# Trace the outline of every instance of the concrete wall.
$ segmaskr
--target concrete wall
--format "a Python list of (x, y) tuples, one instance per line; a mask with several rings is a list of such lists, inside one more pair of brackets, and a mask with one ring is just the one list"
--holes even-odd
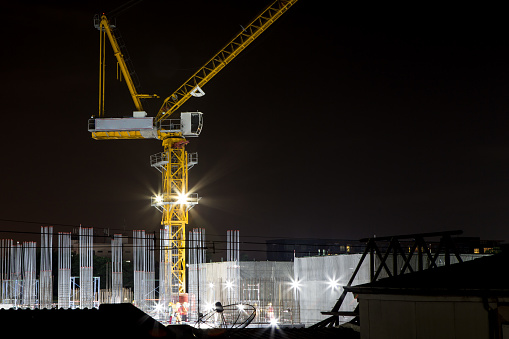
[(423, 338), (446, 339), (484, 339), (489, 337), (489, 330), (488, 313), (483, 306), (482, 299), (477, 297), (442, 297), (377, 295), (360, 295), (361, 339), (385, 339), (400, 338), (419, 339)]
[[(312, 325), (327, 318), (329, 316), (322, 315), (320, 311), (330, 311), (334, 306), (343, 291), (343, 286), (347, 285), (362, 255), (360, 254), (342, 254), (344, 255), (323, 256), (300, 258), (295, 258), (294, 267), (294, 271), (295, 279), (301, 280), (301, 285), (299, 289), (300, 307), (300, 316), (301, 322), (308, 326)], [(353, 286), (370, 282), (370, 278), (369, 257), (366, 257), (363, 262), (352, 284)], [(354, 311), (357, 305), (357, 301), (351, 293), (348, 293), (341, 307), (340, 311)], [(463, 261), (468, 261), (485, 255), (476, 254), (461, 255)], [(417, 256), (413, 256), (411, 260), (411, 267), (416, 271), (418, 268)], [(437, 261), (437, 265), (442, 266), (446, 264), (442, 254)], [(350, 317), (340, 317), (340, 322), (349, 322), (352, 318)], [(423, 260), (423, 269), (429, 268), (429, 260)], [(401, 269), (403, 265), (403, 260), (400, 256), (398, 259), (398, 267)], [(388, 274), (383, 270), (378, 279), (388, 277)], [(392, 259), (390, 256), (387, 261), (387, 266), (392, 269)], [(451, 265), (458, 262), (455, 257), (451, 257)], [(377, 257), (374, 264), (378, 267), (379, 263), (379, 259)], [(407, 268), (406, 273), (410, 272)]]
[[(301, 322), (308, 326), (312, 325), (323, 320), (328, 316), (321, 315), (320, 311), (330, 311), (336, 303), (338, 299), (343, 291), (343, 286), (347, 285), (362, 255), (360, 254), (346, 254), (342, 255), (299, 258), (295, 258), (295, 266), (294, 271), (295, 279), (299, 280), (300, 284), (299, 290), (300, 304), (300, 316)], [(365, 260), (362, 265), (353, 283), (355, 285), (369, 282), (369, 260)], [(353, 297), (350, 292), (346, 298), (341, 309), (345, 311), (353, 311), (357, 305), (357, 301)], [(341, 321), (345, 322), (350, 320), (350, 317), (341, 317)]]
[(235, 267), (233, 262), (228, 262), (208, 263), (204, 264), (206, 272), (206, 283), (207, 287), (206, 294), (206, 299), (212, 302), (220, 301), (224, 304), (238, 302), (234, 300), (230, 300), (226, 285), (227, 278), (234, 276), (231, 272), (238, 268), (238, 274), (240, 278), (240, 282), (233, 282), (232, 288), (237, 289), (236, 295), (243, 300), (249, 299), (254, 300), (254, 297), (247, 298), (248, 295), (247, 284), (260, 284), (260, 291), (259, 299), (264, 300), (272, 300), (278, 296), (279, 288), (280, 284), (286, 285), (287, 290), (290, 288), (290, 281), (293, 277), (293, 262), (287, 262), (249, 261), (244, 262), (240, 261), (238, 267)]
[[(201, 301), (210, 304), (220, 301), (225, 305), (240, 301), (255, 304), (261, 315), (260, 321), (264, 321), (267, 308), (269, 303), (278, 308), (279, 316), (283, 318), (291, 318), (292, 323), (298, 321), (306, 326), (310, 326), (327, 318), (321, 311), (329, 311), (333, 308), (351, 277), (361, 258), (362, 254), (345, 254), (339, 255), (296, 258), (294, 262), (247, 261), (239, 263), (238, 272), (241, 282), (234, 285), (235, 294), (225, 288), (226, 282), (232, 275), (232, 270), (236, 269), (231, 262), (205, 263), (206, 280), (201, 288)], [(369, 258), (366, 257), (352, 285), (357, 285), (370, 282)], [(340, 310), (345, 311), (354, 311), (357, 305), (357, 301), (352, 294), (348, 293)], [(462, 255), (463, 260), (470, 260), (481, 255)], [(417, 270), (417, 258), (413, 256), (411, 264), (414, 270)], [(300, 282), (298, 289), (292, 289), (292, 280)], [(340, 317), (341, 322), (348, 322), (352, 317)], [(438, 261), (439, 266), (444, 265), (444, 261), (442, 257)], [(429, 265), (425, 259), (422, 266), (426, 269)], [(398, 265), (401, 269), (403, 261), (398, 258)], [(388, 266), (392, 268), (392, 262), (389, 257)], [(379, 278), (386, 277), (386, 273), (382, 272)], [(456, 258), (451, 258), (451, 263), (457, 262)]]
[[(206, 263), (201, 271), (206, 277), (200, 289), (202, 303), (201, 310), (205, 309), (218, 301), (225, 305), (233, 304), (241, 302), (254, 306), (258, 311), (254, 323), (269, 323), (272, 317), (277, 319), (279, 323), (290, 324), (300, 324), (298, 302), (291, 288), (291, 280), (293, 276), (294, 263), (290, 262), (247, 261), (238, 263), (232, 262)], [(197, 297), (189, 296), (193, 300), (197, 300)]]

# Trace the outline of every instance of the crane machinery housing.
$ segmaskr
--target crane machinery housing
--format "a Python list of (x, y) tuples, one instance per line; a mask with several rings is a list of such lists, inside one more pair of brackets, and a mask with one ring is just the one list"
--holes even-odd
[[(179, 118), (169, 118), (190, 98), (204, 95), (203, 86), (210, 80), (294, 4), (298, 0), (277, 0), (272, 3), (225, 46), (208, 61), (173, 93), (165, 99), (155, 116), (148, 116), (142, 105), (142, 99), (159, 97), (154, 94), (139, 94), (134, 71), (125, 51), (116, 34), (116, 28), (104, 14), (94, 16), (94, 25), (100, 32), (99, 93), (99, 105), (98, 114), (89, 120), (88, 129), (94, 139), (99, 140), (134, 139), (158, 139), (162, 141), (164, 151), (150, 157), (150, 165), (162, 173), (162, 193), (151, 198), (151, 205), (158, 209), (162, 214), (161, 224), (167, 232), (168, 238), (165, 244), (165, 258), (159, 258), (170, 263), (171, 268), (166, 277), (168, 289), (165, 293), (185, 293), (186, 286), (185, 231), (188, 220), (188, 211), (199, 202), (198, 194), (190, 192), (188, 186), (188, 170), (198, 162), (197, 153), (187, 153), (185, 147), (190, 137), (198, 137), (203, 127), (203, 116), (201, 112), (181, 112)], [(131, 95), (135, 109), (130, 118), (109, 118), (104, 116), (105, 88), (105, 58), (106, 40), (110, 41), (119, 68)]]

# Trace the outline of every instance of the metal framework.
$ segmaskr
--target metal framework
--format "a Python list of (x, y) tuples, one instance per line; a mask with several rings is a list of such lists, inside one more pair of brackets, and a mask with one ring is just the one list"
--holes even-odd
[(63, 309), (71, 308), (71, 285), (70, 287), (71, 279), (71, 232), (59, 232), (58, 235), (58, 308), (65, 308)]
[(124, 44), (122, 43), (118, 32), (115, 34), (116, 27), (110, 23), (106, 16), (103, 14), (100, 18), (97, 14), (94, 18), (94, 25), (100, 32), (99, 86), (99, 110), (98, 117), (104, 117), (105, 81), (105, 72), (106, 62), (105, 64), (106, 37), (108, 37), (117, 61), (117, 67), (120, 68), (120, 74), (116, 74), (119, 79), (123, 76), (127, 85), (135, 106), (138, 111), (143, 111), (141, 100), (143, 98), (149, 98), (158, 97), (157, 95), (139, 94), (137, 91), (137, 87), (135, 82), (136, 76), (130, 60), (127, 56), (128, 54)]
[(36, 242), (30, 242), (23, 242), (23, 287), (22, 291), (23, 299), (23, 308), (33, 308), (36, 306), (38, 293), (37, 289), (36, 270)]
[(155, 300), (155, 272), (154, 249), (154, 239), (143, 230), (133, 230), (133, 254), (134, 286), (134, 302), (137, 307), (148, 313), (153, 305)]
[(205, 229), (201, 228), (194, 228), (189, 232), (188, 243), (188, 247), (189, 279), (188, 283), (189, 289), (188, 291), (190, 308), (189, 311), (189, 321), (195, 321), (199, 320), (199, 314), (206, 312), (204, 305), (205, 298), (201, 297), (206, 294), (207, 287), (206, 286), (206, 269), (204, 265), (206, 259), (205, 254), (206, 253), (205, 246)]
[(227, 263), (228, 261), (226, 284), (227, 298), (227, 302), (231, 304), (239, 302), (239, 292), (241, 284), (240, 277), (240, 270), (239, 259), (240, 255), (239, 248), (239, 230), (227, 230)]
[[(161, 158), (164, 162), (154, 167), (161, 167), (163, 193), (152, 200), (152, 204), (163, 213), (161, 224), (169, 232), (171, 253), (163, 255), (172, 258), (172, 278), (173, 292), (185, 293), (186, 288), (185, 229), (188, 222), (188, 212), (198, 201), (197, 194), (188, 192), (187, 173), (190, 166), (185, 148), (187, 136), (198, 136), (201, 131), (201, 113), (198, 128), (189, 135), (184, 130), (184, 123), (177, 130), (164, 127), (163, 121), (167, 119), (191, 97), (204, 95), (202, 87), (209, 81), (293, 5), (298, 0), (277, 0), (271, 4), (222, 49), (171, 95), (165, 99), (155, 118), (145, 117), (141, 99), (157, 97), (157, 95), (138, 94), (133, 78), (134, 71), (126, 61), (127, 53), (115, 33), (116, 27), (109, 22), (105, 15), (94, 17), (94, 25), (100, 32), (99, 89), (99, 118), (94, 118), (89, 121), (89, 129), (94, 139), (101, 140), (130, 139), (149, 139), (154, 138), (162, 140), (164, 149)], [(109, 119), (100, 119), (104, 116), (105, 50), (106, 35), (110, 42), (119, 67), (128, 87), (136, 109), (140, 114), (131, 118)]]
[(111, 303), (121, 303), (123, 300), (123, 281), (122, 258), (122, 240), (123, 236), (120, 234), (115, 234), (111, 241), (112, 265), (112, 276), (111, 291), (112, 289), (111, 298)]
[(53, 227), (49, 226), (45, 227), (41, 227), (41, 245), (40, 268), (40, 274), (39, 278), (40, 284), (40, 308), (51, 308), (53, 299), (52, 261), (52, 247), (53, 231)]
[(10, 287), (12, 304), (13, 304), (15, 308), (21, 306), (22, 299), (23, 293), (23, 273), (22, 250), (22, 244), (18, 242), (12, 246), (11, 258), (12, 262), (11, 267), (11, 282), (10, 280), (11, 289)]
[(8, 300), (9, 302), (11, 299), (11, 286), (10, 282), (11, 280), (11, 271), (13, 248), (13, 239), (0, 239), (0, 296), (2, 301)]
[[(360, 259), (358, 264), (346, 286), (351, 286), (365, 259), (369, 257), (370, 281), (373, 282), (379, 279), (382, 271), (390, 277), (412, 272), (424, 270), (424, 260), (428, 260), (430, 269), (438, 267), (437, 262), (440, 255), (444, 254), (444, 264), (447, 266), (451, 264), (451, 254), (453, 254), (460, 263), (463, 261), (455, 246), (452, 236), (462, 234), (462, 230), (451, 231), (392, 236), (373, 238), (367, 238), (359, 240), (366, 243), (366, 247)], [(331, 316), (311, 327), (331, 327), (339, 325), (339, 316), (358, 316), (358, 308), (354, 311), (340, 311), (341, 306), (348, 292), (344, 289), (335, 305), (330, 312), (322, 312), (322, 314)], [(439, 245), (433, 253), (425, 240), (427, 238), (436, 238), (440, 236)], [(414, 256), (417, 256), (417, 269), (412, 268), (411, 261)]]
[(172, 296), (172, 261), (170, 249), (170, 240), (169, 233), (168, 229), (164, 228), (165, 229), (160, 229), (159, 250), (159, 300), (162, 305), (167, 306), (171, 300)]
[(81, 309), (94, 307), (94, 293), (93, 270), (93, 228), (85, 228), (79, 227), (79, 253), (80, 271), (79, 269), (80, 305)]

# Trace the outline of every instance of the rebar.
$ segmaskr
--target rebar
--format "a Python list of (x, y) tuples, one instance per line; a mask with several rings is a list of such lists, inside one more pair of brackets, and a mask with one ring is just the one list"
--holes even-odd
[(199, 314), (205, 312), (205, 297), (207, 292), (206, 287), (206, 271), (204, 266), (206, 254), (205, 249), (205, 229), (199, 228), (194, 228), (189, 232), (188, 245), (189, 278), (189, 305), (190, 309), (189, 316), (189, 321), (195, 321), (199, 319)]
[(145, 262), (145, 252), (142, 248), (143, 245), (144, 231), (138, 230), (133, 230), (133, 264), (134, 286), (134, 305), (141, 309), (145, 308), (144, 307), (144, 302), (143, 293), (144, 289), (143, 284), (145, 268), (144, 266)]
[(14, 308), (17, 308), (21, 306), (22, 298), (22, 287), (23, 283), (22, 268), (22, 245), (18, 242), (11, 247), (11, 278), (10, 285), (11, 298)]
[(79, 279), (80, 295), (80, 307), (81, 309), (94, 307), (94, 292), (93, 269), (93, 228), (85, 228), (79, 227), (79, 242), (80, 264), (80, 275)]
[(62, 308), (66, 309), (71, 308), (71, 284), (70, 286), (71, 278), (71, 232), (59, 232), (58, 235), (58, 308)]
[(227, 302), (231, 304), (239, 302), (240, 277), (239, 254), (239, 230), (227, 230), (227, 260), (228, 264), (227, 271), (227, 275), (225, 283), (225, 287), (227, 292)]
[(12, 239), (0, 239), (0, 263), (1, 267), (0, 272), (0, 303), (5, 304), (12, 304), (11, 295), (11, 257), (13, 241)]
[(165, 229), (160, 229), (159, 252), (159, 301), (165, 312), (170, 302), (172, 297), (172, 263), (170, 241), (170, 234), (168, 228), (163, 228)]
[(122, 258), (122, 235), (116, 233), (111, 241), (112, 265), (112, 282), (111, 287), (112, 291), (111, 298), (111, 303), (121, 303), (123, 300), (123, 281)]
[(52, 247), (53, 231), (53, 227), (48, 226), (46, 227), (41, 227), (41, 245), (40, 268), (39, 286), (40, 291), (39, 306), (41, 308), (52, 308), (53, 294), (52, 269)]
[(154, 239), (147, 235), (146, 235), (144, 230), (133, 230), (133, 255), (134, 263), (133, 267), (134, 273), (134, 302), (137, 307), (147, 312), (154, 306), (155, 296), (155, 272), (154, 249)]
[(23, 242), (23, 271), (22, 294), (22, 307), (31, 309), (35, 308), (37, 300), (36, 277), (36, 242)]

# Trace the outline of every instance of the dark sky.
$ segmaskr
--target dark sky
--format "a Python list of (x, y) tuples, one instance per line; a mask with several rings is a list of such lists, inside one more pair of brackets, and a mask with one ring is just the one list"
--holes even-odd
[[(429, 4), (394, 6), (301, 0), (204, 88), (205, 97), (188, 101), (181, 110), (204, 112), (204, 130), (199, 138), (191, 140), (187, 150), (199, 152), (199, 164), (190, 171), (190, 184), (203, 198), (191, 212), (189, 227), (204, 227), (209, 235), (224, 235), (227, 229), (239, 229), (241, 236), (336, 238), (352, 238), (462, 229), (465, 235), (509, 241), (509, 143), (508, 130), (509, 32), (502, 8), (451, 6)], [(15, 1), (4, 8), (1, 51), (3, 120), (0, 230), (37, 231), (42, 224), (82, 225), (97, 228), (158, 230), (161, 214), (150, 206), (150, 196), (160, 189), (160, 174), (149, 164), (149, 156), (162, 151), (161, 141), (95, 141), (87, 131), (87, 119), (97, 112), (99, 36), (92, 23), (94, 13), (115, 9), (122, 1)], [(162, 98), (145, 107), (153, 117), (163, 101), (265, 7), (270, 1), (146, 1), (119, 15), (117, 21), (145, 92), (159, 94)], [(116, 82), (113, 54), (108, 46), (107, 116), (130, 116), (133, 106), (125, 84)], [(5, 233), (0, 238), (17, 238), (21, 235)]]

